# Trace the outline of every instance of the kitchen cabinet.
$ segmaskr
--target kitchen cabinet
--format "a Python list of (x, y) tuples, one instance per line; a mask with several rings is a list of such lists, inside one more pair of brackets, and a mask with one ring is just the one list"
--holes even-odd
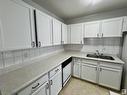
[(22, 90), (15, 94), (18, 95), (49, 95), (49, 87), (48, 78), (48, 74), (47, 74), (43, 76), (42, 77), (31, 84)]
[(101, 30), (103, 38), (104, 37), (122, 37), (122, 30), (123, 18), (121, 17), (117, 18), (116, 18), (104, 20), (100, 23), (102, 23), (101, 27), (102, 25), (101, 29), (102, 28)]
[(51, 95), (58, 95), (58, 94), (62, 88), (62, 73), (61, 69), (55, 69), (55, 73), (56, 72), (50, 79), (50, 91)]
[(71, 33), (71, 37), (70, 35), (71, 40), (71, 44), (83, 44), (83, 24), (82, 23), (80, 24), (72, 24), (70, 27), (71, 31), (70, 29)]
[(49, 95), (48, 83), (43, 84), (40, 88), (37, 88), (39, 89), (30, 95)]
[(116, 90), (120, 90), (121, 85), (121, 81), (122, 75), (123, 66), (122, 64), (118, 64), (107, 62), (98, 61), (94, 60), (90, 60), (77, 58), (73, 58), (73, 76), (79, 78), (95, 83), (103, 86), (111, 88)]
[(90, 22), (84, 23), (84, 31), (83, 29), (84, 33), (84, 37), (86, 38), (93, 37), (99, 37), (100, 35), (100, 31), (101, 33), (100, 28), (100, 21), (93, 21), (95, 22)]
[(121, 87), (120, 83), (121, 85), (121, 80), (122, 70), (120, 69), (111, 68), (107, 67), (100, 67), (99, 72), (100, 70), (99, 75), (99, 84), (104, 86), (112, 88), (118, 90), (120, 90), (120, 85)]
[(67, 25), (63, 23), (62, 24), (62, 44), (67, 44), (68, 40), (67, 42)]
[(36, 20), (37, 28), (36, 32), (37, 32), (38, 47), (40, 47), (51, 46), (52, 44), (52, 18), (44, 13), (38, 10), (36, 10)]
[(127, 16), (126, 16), (124, 17), (123, 18), (123, 27), (122, 31), (124, 32), (127, 31)]
[(74, 58), (73, 69), (73, 76), (79, 78), (80, 78), (81, 74), (81, 62), (79, 58), (79, 60), (75, 59)]
[(89, 81), (96, 83), (97, 81), (97, 66), (95, 65), (91, 65), (82, 63), (81, 76), (81, 78), (86, 80)]
[(122, 31), (125, 31), (127, 26), (126, 25), (126, 18), (123, 25), (123, 17), (117, 17), (119, 18), (115, 18), (103, 20), (98, 21), (88, 22), (84, 23), (84, 27), (83, 32), (84, 30), (84, 36), (85, 38), (100, 37), (122, 37)]
[(59, 21), (55, 19), (53, 19), (53, 45), (60, 45), (61, 43), (61, 29), (62, 31), (61, 26), (62, 26), (60, 21)]
[(71, 44), (71, 25), (67, 25), (67, 40), (68, 44)]
[(35, 47), (35, 41), (33, 46), (31, 38), (32, 33), (31, 33), (34, 26), (32, 26), (33, 24), (31, 20), (32, 19), (33, 19), (31, 15), (33, 10), (33, 8), (22, 1), (12, 0), (1, 0), (0, 7), (0, 41), (1, 39), (0, 43), (1, 47), (0, 48), (1, 50), (0, 51), (10, 50), (23, 49), (28, 48)]

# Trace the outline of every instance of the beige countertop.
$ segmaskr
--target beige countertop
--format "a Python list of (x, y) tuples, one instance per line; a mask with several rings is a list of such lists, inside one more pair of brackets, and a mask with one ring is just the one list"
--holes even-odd
[(66, 60), (71, 57), (78, 57), (87, 59), (96, 60), (102, 61), (111, 62), (115, 64), (123, 64), (125, 63), (116, 56), (114, 56), (112, 57), (116, 60), (109, 61), (111, 60), (107, 60), (96, 58), (90, 58), (86, 57), (86, 53), (77, 52), (71, 51), (69, 52), (65, 51), (67, 52), (62, 52), (55, 54), (51, 56), (46, 56), (48, 57), (38, 60), (37, 60), (31, 64), (28, 65), (16, 70), (10, 72), (2, 75), (0, 77), (0, 90), (2, 95), (11, 95), (15, 93), (17, 91), (25, 87), (29, 84), (33, 82), (40, 77), (46, 73), (47, 73), (52, 69), (59, 65)]

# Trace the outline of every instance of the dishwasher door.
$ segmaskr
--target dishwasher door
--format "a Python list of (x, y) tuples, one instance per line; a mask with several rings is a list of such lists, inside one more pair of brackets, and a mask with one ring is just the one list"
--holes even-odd
[(71, 76), (71, 62), (63, 68), (63, 86), (67, 83)]

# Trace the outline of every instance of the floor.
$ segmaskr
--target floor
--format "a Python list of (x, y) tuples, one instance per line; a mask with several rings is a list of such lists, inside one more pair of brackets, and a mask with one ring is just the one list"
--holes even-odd
[(109, 95), (109, 90), (105, 88), (101, 87), (91, 83), (81, 80), (75, 78), (71, 78), (70, 82), (67, 84), (59, 94), (60, 95)]

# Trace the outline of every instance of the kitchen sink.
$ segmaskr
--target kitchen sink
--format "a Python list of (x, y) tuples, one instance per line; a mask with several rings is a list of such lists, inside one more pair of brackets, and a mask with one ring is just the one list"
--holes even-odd
[(96, 58), (104, 59), (109, 60), (114, 60), (114, 58), (110, 56), (101, 55), (91, 54), (87, 54), (87, 57)]

